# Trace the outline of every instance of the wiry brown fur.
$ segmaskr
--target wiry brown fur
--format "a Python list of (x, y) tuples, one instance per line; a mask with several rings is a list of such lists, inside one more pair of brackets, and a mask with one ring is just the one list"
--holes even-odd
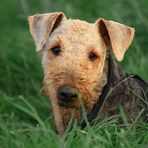
[[(60, 112), (64, 126), (67, 126), (68, 122), (73, 118), (76, 119), (80, 119), (82, 115), (82, 108), (80, 104), (80, 99), (83, 102), (86, 112), (90, 112), (93, 106), (97, 101), (102, 92), (103, 87), (107, 84), (108, 67), (108, 63), (107, 59), (109, 52), (109, 48), (112, 47), (113, 48), (113, 52), (117, 60), (120, 61), (123, 59), (124, 55), (132, 40), (134, 35), (134, 29), (118, 23), (111, 21), (107, 21), (103, 19), (99, 19), (96, 23), (92, 24), (79, 20), (67, 20), (63, 13), (57, 12), (58, 13), (53, 13), (38, 15), (33, 16), (29, 17), (30, 29), (32, 35), (35, 40), (38, 52), (44, 46), (43, 57), (42, 61), (44, 70), (44, 86), (43, 88), (45, 93), (50, 99), (51, 103), (56, 104), (60, 107)], [(75, 101), (67, 103), (60, 101), (57, 97), (57, 91), (60, 86), (68, 86), (78, 89), (79, 97)], [(120, 104), (119, 102), (128, 102), (128, 100), (121, 101), (118, 97), (116, 92), (124, 89), (124, 84), (122, 87), (115, 92), (116, 97), (114, 100), (114, 95), (111, 96), (115, 102), (115, 107), (110, 99), (106, 101), (101, 114), (100, 113), (100, 118), (104, 117), (106, 114), (115, 115)], [(137, 109), (136, 103), (129, 103), (131, 104), (125, 103), (124, 106), (127, 112), (134, 112), (129, 118), (133, 119), (137, 114), (138, 111), (136, 109), (132, 110), (128, 110), (132, 104)], [(51, 48), (59, 46), (62, 52), (57, 56), (52, 53)], [(89, 53), (94, 53), (97, 55), (97, 59), (94, 62), (89, 59)], [(118, 70), (114, 73), (115, 75), (115, 83), (119, 83), (120, 77), (116, 80), (118, 76)], [(121, 74), (121, 78), (124, 78), (124, 74)], [(125, 86), (127, 88), (128, 83)]]
[[(111, 85), (112, 91), (110, 92), (109, 93), (108, 97), (104, 103), (104, 104), (102, 107), (102, 109), (98, 117), (99, 119), (100, 120), (104, 118), (106, 115), (106, 117), (113, 116), (118, 116), (121, 108), (122, 106), (124, 113), (125, 111), (126, 117), (128, 122), (132, 122), (137, 116), (141, 114), (143, 116), (141, 116), (143, 120), (146, 120), (146, 115), (144, 109), (147, 109), (142, 105), (146, 104), (142, 100), (143, 96), (143, 92), (141, 88), (141, 85), (134, 80), (136, 79), (132, 76), (134, 75), (128, 75), (121, 67), (121, 66), (114, 61), (113, 60), (112, 69), (112, 78)], [(121, 118), (120, 117), (118, 121), (122, 122)]]
[[(89, 24), (85, 22), (77, 20), (70, 20), (60, 25), (51, 36), (47, 42), (46, 49), (47, 49), (44, 54), (43, 61), (43, 66), (45, 70), (44, 86), (45, 92), (51, 91), (48, 88), (49, 85), (56, 90), (61, 86), (65, 85), (73, 87), (79, 89), (80, 98), (82, 98), (85, 107), (87, 111), (90, 111), (95, 102), (97, 101), (98, 97), (101, 93), (103, 87), (106, 83), (106, 79), (107, 80), (105, 71), (103, 71), (104, 67), (104, 63), (106, 56), (106, 47), (102, 40), (99, 36), (97, 32), (97, 27)], [(64, 125), (67, 125), (68, 121), (70, 120), (72, 116), (79, 118), (81, 117), (81, 107), (78, 99), (73, 102), (68, 104), (68, 107), (60, 107), (61, 112)], [(92, 64), (92, 62), (88, 60), (88, 54), (93, 50), (99, 54), (100, 58)], [(59, 43), (62, 50), (61, 56), (56, 57), (51, 53), (50, 48), (55, 46), (59, 46)], [(97, 40), (94, 40), (93, 37), (97, 38)], [(97, 51), (98, 48), (101, 51)], [(84, 42), (87, 40), (87, 43)]]

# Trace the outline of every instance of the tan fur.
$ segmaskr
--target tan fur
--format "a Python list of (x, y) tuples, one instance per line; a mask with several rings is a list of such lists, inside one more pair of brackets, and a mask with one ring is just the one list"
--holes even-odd
[[(73, 102), (68, 104), (68, 107), (60, 107), (60, 112), (64, 126), (66, 126), (71, 119), (72, 118), (76, 119), (80, 119), (82, 112), (82, 108), (80, 104), (81, 99), (87, 112), (89, 112), (98, 99), (102, 91), (103, 86), (107, 83), (107, 70), (108, 64), (106, 60), (108, 54), (108, 50), (111, 45), (115, 56), (120, 62), (123, 58), (123, 57), (133, 38), (134, 30), (131, 28), (112, 21), (108, 21), (103, 19), (99, 19), (96, 23), (92, 24), (80, 20), (76, 20), (66, 19), (63, 13), (57, 13), (42, 14), (44, 15), (37, 15), (29, 17), (30, 29), (32, 35), (35, 40), (37, 48), (37, 51), (44, 47), (43, 58), (42, 62), (44, 70), (44, 89), (45, 93), (49, 96), (51, 103), (56, 99), (57, 104), (60, 103), (55, 93), (60, 86), (65, 85), (71, 86), (75, 88), (79, 91), (79, 98)], [(51, 48), (55, 47), (59, 45), (62, 51), (60, 55), (56, 56), (51, 52)], [(99, 57), (94, 61), (89, 61), (89, 55), (91, 52), (95, 53)], [(62, 18), (56, 24), (56, 28), (53, 29), (54, 24), (61, 14), (62, 14)], [(35, 23), (39, 25), (39, 26), (37, 31)], [(52, 92), (53, 95), (49, 94)]]
[(122, 61), (125, 53), (132, 41), (134, 36), (134, 29), (130, 27), (128, 27), (122, 24), (115, 22), (111, 21), (107, 21), (103, 19), (100, 19), (96, 22), (100, 25), (102, 25), (103, 22), (109, 35), (110, 40), (112, 48), (116, 58), (118, 61)]

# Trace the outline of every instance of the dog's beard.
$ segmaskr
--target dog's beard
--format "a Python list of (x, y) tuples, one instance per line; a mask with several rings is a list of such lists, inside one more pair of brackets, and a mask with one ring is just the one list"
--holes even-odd
[[(82, 93), (84, 94), (80, 93), (79, 96), (80, 97), (75, 100), (71, 102), (66, 102), (59, 100), (58, 99), (58, 103), (60, 110), (60, 112), (62, 119), (63, 124), (65, 128), (66, 128), (68, 124), (72, 121), (77, 121), (79, 122), (82, 118), (83, 114), (85, 114), (85, 115), (89, 112), (90, 112), (95, 102), (96, 98), (98, 98), (97, 93), (98, 92), (94, 92), (94, 94), (90, 94), (88, 91), (86, 92), (84, 90), (81, 91), (85, 92), (85, 93)], [(48, 96), (49, 97), (50, 97), (50, 93), (48, 89), (48, 85), (44, 85), (43, 90), (44, 88), (44, 94)], [(82, 95), (82, 98), (81, 96)]]
[[(76, 90), (79, 90), (79, 97), (73, 101), (71, 102), (65, 102), (58, 99), (58, 103), (60, 110), (60, 112), (62, 119), (64, 127), (68, 127), (67, 126), (70, 121), (77, 120), (81, 120), (83, 115), (89, 113), (98, 99), (99, 96), (101, 92), (98, 88), (98, 87), (100, 88), (101, 87), (97, 85), (102, 83), (99, 82), (91, 83), (87, 80), (79, 81), (77, 79), (76, 83), (77, 82), (74, 87), (78, 89)], [(46, 79), (44, 79), (44, 87), (43, 85), (44, 93), (49, 97), (50, 97), (49, 84), (50, 86), (50, 87), (54, 88), (54, 92), (55, 91), (61, 86), (64, 85), (62, 80), (60, 79), (62, 81), (57, 81), (57, 79), (47, 79), (50, 77), (46, 77)], [(87, 85), (90, 84), (92, 85)]]
[(87, 115), (91, 110), (94, 104), (94, 103), (95, 102), (91, 103), (85, 100), (95, 100), (90, 98), (89, 99), (87, 98), (78, 98), (76, 101), (72, 102), (61, 102), (59, 101), (60, 110), (63, 122), (64, 127), (67, 127), (68, 124), (74, 121), (77, 121), (79, 124), (81, 120), (82, 120), (83, 116), (87, 116)]
[(67, 107), (69, 108), (62, 106), (60, 106), (60, 110), (61, 114), (64, 127), (66, 128), (68, 124), (72, 121), (77, 120), (77, 121), (81, 119), (82, 113), (82, 112), (81, 108)]

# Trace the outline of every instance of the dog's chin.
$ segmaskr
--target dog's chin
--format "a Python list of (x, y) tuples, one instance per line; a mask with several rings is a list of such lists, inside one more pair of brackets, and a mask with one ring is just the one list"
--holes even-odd
[(68, 102), (60, 101), (58, 102), (59, 104), (60, 109), (63, 122), (64, 127), (66, 128), (70, 121), (74, 121), (75, 119), (78, 120), (81, 118), (81, 108), (78, 101), (74, 101)]

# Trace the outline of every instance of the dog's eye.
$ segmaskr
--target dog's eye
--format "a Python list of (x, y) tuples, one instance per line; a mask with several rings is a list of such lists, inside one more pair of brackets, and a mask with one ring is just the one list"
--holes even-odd
[(89, 59), (92, 61), (95, 61), (98, 57), (95, 53), (91, 52), (89, 55)]
[(52, 53), (55, 55), (59, 55), (59, 54), (61, 51), (60, 47), (53, 47), (55, 48), (51, 48)]

